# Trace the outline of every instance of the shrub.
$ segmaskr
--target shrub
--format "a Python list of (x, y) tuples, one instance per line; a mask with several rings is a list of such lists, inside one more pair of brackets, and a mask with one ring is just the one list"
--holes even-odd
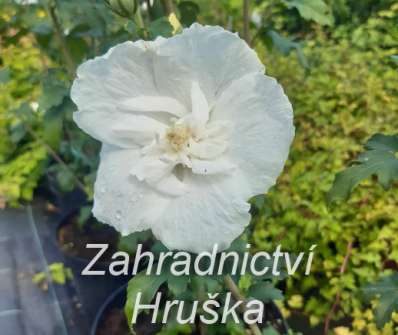
[[(305, 303), (300, 311), (310, 316), (313, 324), (320, 322), (329, 311), (337, 293), (341, 291), (341, 303), (337, 316), (350, 315), (356, 317), (363, 307), (358, 296), (359, 287), (375, 278), (380, 273), (398, 266), (398, 241), (395, 237), (398, 232), (398, 193), (393, 189), (385, 193), (380, 186), (369, 181), (355, 191), (349, 202), (327, 209), (325, 195), (331, 185), (335, 173), (341, 170), (361, 149), (362, 144), (375, 132), (394, 134), (398, 128), (398, 101), (397, 70), (388, 57), (397, 50), (389, 48), (382, 49), (375, 46), (366, 50), (352, 44), (348, 39), (342, 39), (337, 43), (329, 41), (321, 32), (316, 40), (309, 42), (305, 51), (312, 66), (308, 73), (297, 62), (294, 56), (285, 58), (272, 54), (264, 56), (268, 72), (281, 81), (294, 106), (297, 131), (288, 165), (275, 190), (270, 194), (262, 215), (256, 218), (254, 240), (257, 248), (270, 250), (281, 242), (284, 249), (292, 252), (305, 251), (314, 243), (318, 244), (311, 276), (297, 276), (289, 279), (286, 284), (287, 298), (302, 294)], [(353, 245), (346, 272), (340, 276), (340, 268), (350, 240)]]
[[(3, 77), (3, 83), (0, 83), (0, 158), (0, 205), (17, 205), (20, 200), (31, 200), (36, 186), (44, 168), (43, 164), (47, 157), (46, 151), (38, 139), (32, 137), (28, 132), (21, 118), (25, 116), (17, 113), (28, 114), (31, 119), (29, 123), (35, 131), (40, 131), (40, 116), (33, 112), (31, 105), (35, 107), (39, 89), (37, 73), (41, 71), (42, 65), (39, 53), (30, 40), (24, 37), (17, 46), (8, 46), (3, 48), (1, 53), (2, 73), (8, 75)], [(27, 102), (22, 105), (22, 101)]]

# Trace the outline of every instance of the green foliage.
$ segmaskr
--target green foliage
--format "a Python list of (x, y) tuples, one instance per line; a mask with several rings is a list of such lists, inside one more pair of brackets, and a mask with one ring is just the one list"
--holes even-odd
[(134, 306), (137, 298), (137, 294), (141, 292), (141, 304), (149, 304), (152, 300), (160, 287), (166, 280), (167, 278), (165, 274), (158, 275), (154, 274), (147, 275), (145, 272), (141, 272), (132, 279), (129, 282), (127, 290), (127, 299), (125, 307), (125, 313), (130, 327), (132, 326), (131, 322), (134, 312)]
[(250, 287), (248, 294), (249, 297), (252, 297), (262, 301), (267, 302), (275, 300), (283, 300), (283, 295), (281, 291), (273, 286), (270, 282), (260, 282)]
[(152, 21), (148, 28), (149, 35), (152, 40), (158, 36), (168, 37), (171, 37), (173, 32), (173, 28), (170, 23), (168, 19), (166, 17), (162, 17), (154, 21)]
[(137, 0), (104, 0), (112, 11), (113, 11), (119, 15), (126, 18), (133, 18), (136, 12), (137, 8), (138, 5)]
[[(176, 300), (183, 301), (190, 314), (190, 309), (194, 301), (204, 302), (205, 300), (209, 299), (208, 294), (214, 294), (216, 300), (219, 301), (222, 307), (225, 300), (226, 294), (229, 290), (226, 285), (224, 276), (231, 273), (233, 262), (228, 258), (224, 264), (222, 275), (214, 274), (198, 276), (191, 265), (189, 275), (176, 276), (172, 274), (171, 269), (173, 261), (173, 257), (167, 257), (162, 260), (161, 273), (158, 275), (153, 274), (157, 268), (160, 252), (166, 252), (170, 251), (160, 242), (156, 242), (153, 246), (151, 250), (155, 257), (155, 261), (150, 275), (146, 275), (146, 269), (130, 280), (125, 308), (126, 317), (130, 320), (133, 314), (133, 309), (138, 292), (142, 292), (142, 297), (145, 299), (143, 303), (149, 303), (162, 285), (162, 295), (167, 296), (168, 300)], [(248, 271), (245, 275), (241, 276), (238, 272), (232, 279), (236, 284), (246, 299), (254, 298), (259, 299), (266, 303), (275, 300), (282, 300), (283, 296), (280, 290), (275, 287), (273, 281), (279, 279), (271, 276), (255, 276)], [(220, 324), (208, 325), (208, 334), (228, 334), (245, 335), (245, 329), (242, 324), (237, 324), (231, 320), (226, 325)], [(225, 252), (237, 252), (240, 256), (240, 261), (238, 268), (242, 267), (243, 257), (243, 253), (248, 251), (246, 247), (248, 237), (244, 234), (241, 238), (236, 239), (229, 249)], [(175, 320), (175, 311), (171, 311), (167, 325), (162, 329), (162, 334), (173, 334), (181, 327)], [(200, 265), (202, 269), (209, 265), (208, 259), (202, 259)], [(219, 269), (220, 261), (219, 257), (216, 257), (213, 269)], [(196, 254), (189, 254), (191, 259), (190, 264), (195, 264)], [(258, 267), (267, 266), (272, 267), (272, 261), (266, 264), (259, 265), (257, 260)], [(177, 267), (176, 271), (181, 271), (185, 266)], [(180, 331), (188, 331), (188, 328), (184, 328)], [(249, 254), (248, 263), (250, 263), (251, 256)], [(177, 260), (182, 261), (175, 253)], [(198, 314), (202, 310), (198, 308)], [(218, 311), (221, 312), (222, 308)]]
[(200, 8), (198, 4), (192, 1), (180, 1), (178, 4), (178, 9), (180, 13), (180, 19), (181, 23), (185, 26), (189, 26), (197, 20), (197, 17), (200, 11)]
[[(1, 61), (4, 67), (1, 71), (4, 80), (0, 85), (0, 204), (15, 206), (22, 200), (31, 200), (35, 189), (44, 170), (47, 154), (39, 139), (33, 137), (27, 130), (27, 125), (32, 129), (38, 129), (42, 117), (33, 111), (32, 106), (37, 104), (36, 100), (39, 93), (38, 80), (36, 74), (41, 68), (40, 56), (29, 40), (22, 40), (18, 46), (10, 46), (2, 49), (1, 56)], [(6, 11), (1, 15), (8, 15)]]
[(40, 272), (35, 274), (32, 279), (33, 282), (41, 287), (46, 288), (48, 284), (47, 282), (48, 280), (59, 285), (65, 285), (68, 280), (73, 280), (73, 276), (72, 271), (70, 268), (65, 267), (63, 263), (53, 263), (48, 266), (48, 273), (44, 272)]
[[(146, 231), (138, 232), (130, 234), (126, 236), (121, 236), (118, 243), (118, 250), (126, 252), (131, 255), (134, 255), (137, 249), (138, 245), (138, 244), (143, 243), (150, 240), (152, 238), (152, 234), (151, 231), (147, 230)], [(90, 208), (90, 214), (91, 212), (91, 206)]]
[[(382, 188), (367, 181), (354, 193), (349, 201), (329, 211), (325, 199), (333, 181), (333, 175), (346, 166), (362, 149), (360, 145), (374, 133), (396, 133), (398, 126), (396, 114), (398, 107), (398, 87), (396, 83), (396, 66), (391, 63), (388, 56), (397, 53), (395, 49), (373, 46), (371, 50), (352, 45), (350, 34), (338, 41), (320, 32), (315, 40), (308, 43), (304, 50), (310, 65), (310, 70), (303, 70), (293, 56), (283, 58), (274, 53), (263, 52), (268, 73), (279, 79), (292, 102), (295, 114), (296, 135), (286, 169), (273, 190), (268, 194), (262, 209), (256, 211), (254, 235), (253, 239), (258, 249), (273, 250), (280, 242), (284, 249), (293, 252), (308, 250), (311, 244), (317, 244), (311, 276), (298, 275), (287, 280), (287, 300), (294, 295), (303, 295), (304, 307), (300, 310), (309, 316), (313, 323), (319, 323), (329, 311), (337, 293), (341, 291), (341, 305), (336, 317), (348, 315), (364, 307), (357, 295), (359, 288), (398, 262), (398, 242), (395, 237), (398, 232), (398, 194), (392, 190), (385, 192)], [(350, 240), (355, 242), (346, 272), (340, 276), (339, 271)]]
[(398, 178), (398, 161), (396, 154), (398, 151), (398, 136), (388, 136), (380, 134), (376, 134), (365, 144), (366, 152), (360, 154), (357, 159), (353, 161), (354, 165), (337, 174), (332, 187), (328, 194), (328, 199), (329, 203), (338, 200), (347, 200), (354, 187), (360, 182), (373, 175), (377, 175), (379, 181), (385, 189), (389, 188), (394, 180)]
[(279, 333), (272, 327), (266, 327), (268, 328), (264, 329), (262, 334), (265, 335), (278, 335)]
[(296, 8), (304, 19), (313, 20), (318, 23), (324, 25), (333, 25), (333, 16), (327, 4), (322, 0), (284, 0), (283, 2), (290, 8)]
[[(259, 196), (251, 200), (255, 226), (253, 239), (259, 249), (271, 250), (281, 242), (284, 249), (292, 252), (305, 251), (316, 241), (317, 247), (311, 277), (297, 276), (286, 281), (287, 305), (308, 315), (314, 323), (319, 322), (329, 310), (337, 292), (341, 292), (341, 308), (336, 316), (353, 315), (355, 330), (373, 335), (372, 321), (357, 295), (359, 288), (390, 268), (396, 269), (398, 262), (398, 225), (397, 192), (383, 190), (366, 179), (349, 201), (329, 211), (324, 201), (335, 173), (347, 166), (362, 149), (360, 144), (375, 133), (395, 134), (398, 127), (396, 113), (398, 106), (397, 70), (398, 6), (394, 0), (335, 0), (260, 0), (251, 3), (251, 10), (260, 18), (250, 22), (252, 40), (264, 57), (268, 72), (281, 80), (294, 107), (297, 134), (286, 171), (273, 191), (267, 197)], [(160, 36), (170, 36), (177, 32), (160, 1), (148, 2), (146, 11), (133, 0), (98, 1), (84, 0), (51, 0), (53, 12), (46, 7), (47, 1), (27, 6), (18, 5), (14, 0), (5, 0), (0, 3), (1, 68), (0, 68), (0, 205), (4, 202), (14, 205), (23, 200), (30, 200), (40, 178), (45, 174), (50, 183), (63, 191), (71, 191), (79, 178), (90, 197), (98, 163), (99, 144), (79, 130), (71, 120), (75, 107), (68, 94), (76, 66), (85, 60), (104, 53), (115, 44), (131, 39), (150, 39)], [(203, 298), (203, 290), (214, 292), (223, 287), (221, 278), (174, 277), (167, 271), (159, 277), (139, 275), (130, 282), (128, 292), (128, 306), (139, 290), (143, 290), (145, 302), (149, 302), (163, 283), (170, 295), (186, 299)], [(197, 20), (206, 24), (218, 24), (238, 32), (243, 30), (241, 0), (209, 0), (175, 1), (176, 16), (184, 27)], [(256, 281), (249, 275), (235, 279), (245, 295), (266, 299), (278, 299), (282, 296), (267, 277)], [(389, 185), (389, 171), (395, 171), (396, 159), (390, 150), (380, 149), (377, 139), (366, 153), (359, 155), (359, 164), (350, 168), (352, 172), (362, 171), (381, 155), (389, 157), (391, 164), (380, 175), (380, 180)], [(229, 322), (226, 327), (209, 327), (209, 334), (244, 334), (243, 327)], [(133, 253), (140, 237), (135, 235), (121, 238), (119, 249)], [(165, 334), (188, 333), (193, 329), (170, 322), (161, 332)], [(346, 272), (340, 276), (339, 271), (349, 241), (354, 243)], [(343, 199), (360, 175), (355, 174), (349, 183), (343, 178), (339, 188)], [(80, 212), (79, 222), (86, 222), (91, 208), (87, 207)], [(65, 274), (60, 266), (55, 266), (56, 280), (62, 282)], [(380, 296), (385, 311), (391, 309), (385, 293)], [(67, 165), (68, 169), (50, 154), (48, 148), (55, 152)], [(131, 317), (132, 311), (126, 304), (126, 313)], [(156, 244), (154, 251), (165, 248)], [(366, 176), (378, 171), (366, 171)], [(386, 325), (387, 332), (394, 327)], [(242, 247), (238, 242), (233, 248)]]
[(371, 284), (366, 285), (363, 289), (364, 297), (369, 301), (377, 297), (379, 299), (376, 311), (376, 321), (378, 326), (381, 327), (385, 325), (391, 318), (393, 312), (396, 311), (398, 312), (398, 272), (393, 274), (385, 277), (383, 277), (376, 282)]
[(10, 79), (10, 70), (8, 68), (4, 68), (0, 70), (0, 84), (4, 84), (8, 82)]
[(274, 48), (279, 51), (282, 55), (286, 56), (290, 54), (291, 51), (295, 51), (297, 55), (298, 59), (303, 67), (308, 68), (309, 66), (306, 58), (303, 53), (302, 49), (302, 45), (298, 42), (293, 41), (291, 38), (285, 37), (280, 34), (274, 30), (269, 30), (265, 29), (265, 31), (260, 30), (259, 32), (263, 42), (268, 48), (270, 51)]

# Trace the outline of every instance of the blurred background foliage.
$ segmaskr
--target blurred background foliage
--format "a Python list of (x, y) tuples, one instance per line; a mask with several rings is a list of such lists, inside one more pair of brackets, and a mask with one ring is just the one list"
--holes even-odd
[[(116, 2), (96, 0), (18, 0), (0, 0), (0, 206), (14, 206), (33, 199), (34, 190), (39, 186), (56, 194), (79, 188), (91, 196), (98, 160), (99, 144), (76, 128), (71, 119), (75, 107), (69, 97), (69, 90), (77, 65), (87, 59), (106, 52), (111, 46), (128, 39), (153, 38), (159, 35), (168, 36), (195, 21), (208, 24), (218, 24), (241, 34), (258, 52), (270, 75), (275, 76), (282, 84), (294, 107), (297, 132), (287, 166), (276, 187), (256, 205), (253, 241), (256, 249), (272, 250), (278, 243), (290, 252), (307, 251), (313, 243), (318, 244), (311, 276), (295, 276), (283, 284), (286, 295), (283, 309), (291, 318), (305, 315), (313, 326), (323, 323), (338, 296), (339, 302), (333, 317), (345, 320), (347, 325), (334, 330), (335, 334), (398, 334), (398, 315), (381, 329), (376, 328), (373, 311), (374, 303), (365, 303), (361, 296), (361, 286), (385, 274), (398, 270), (398, 194), (395, 187), (386, 192), (372, 180), (365, 181), (347, 203), (340, 203), (328, 208), (325, 199), (336, 173), (344, 168), (361, 150), (367, 139), (376, 132), (395, 134), (398, 128), (398, 105), (397, 64), (392, 56), (398, 55), (398, 4), (391, 0), (261, 0), (251, 1), (248, 12), (244, 9), (242, 0), (167, 1), (173, 8), (168, 8), (163, 1), (141, 1), (138, 13), (135, 6), (120, 9), (118, 16), (109, 9)], [(346, 258), (346, 269), (340, 271)]]

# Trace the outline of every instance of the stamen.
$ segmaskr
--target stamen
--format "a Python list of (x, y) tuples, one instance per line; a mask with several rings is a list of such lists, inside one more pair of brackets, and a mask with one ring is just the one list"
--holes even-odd
[(192, 132), (190, 128), (188, 126), (184, 125), (175, 125), (167, 132), (166, 137), (168, 142), (171, 147), (175, 152), (180, 152), (183, 148), (187, 147), (192, 136)]

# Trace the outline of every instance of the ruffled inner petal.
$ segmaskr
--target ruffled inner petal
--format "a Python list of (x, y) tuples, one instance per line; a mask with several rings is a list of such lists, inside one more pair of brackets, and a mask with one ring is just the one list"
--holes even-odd
[(136, 162), (131, 162), (133, 166), (130, 171), (131, 174), (135, 176), (138, 180), (142, 181), (146, 181), (148, 184), (153, 185), (159, 182), (163, 178), (171, 173), (175, 165), (175, 162), (167, 162), (155, 157), (148, 156), (144, 156), (139, 158)]
[(184, 105), (183, 106), (180, 102), (173, 98), (164, 96), (138, 96), (140, 97), (128, 98), (123, 100), (122, 104), (124, 108), (133, 112), (166, 112), (171, 114), (175, 116), (182, 117), (188, 113)]
[(189, 153), (193, 156), (197, 158), (204, 159), (213, 159), (218, 157), (224, 153), (227, 149), (227, 141), (221, 138), (222, 139), (216, 138), (211, 139), (207, 139), (199, 142), (194, 141), (190, 141), (189, 149)]
[(192, 172), (195, 174), (205, 175), (224, 174), (228, 174), (235, 170), (236, 166), (226, 159), (224, 158), (214, 160), (205, 160), (193, 159), (191, 160), (192, 168)]
[(187, 192), (187, 185), (182, 182), (178, 179), (174, 173), (170, 173), (161, 179), (158, 183), (150, 185), (151, 186), (156, 190), (166, 195), (174, 197), (178, 197), (181, 196)]
[(122, 140), (129, 141), (140, 146), (144, 146), (148, 145), (153, 141), (156, 136), (158, 136), (166, 131), (166, 125), (152, 118), (147, 117), (139, 115), (128, 118), (130, 122), (124, 122), (127, 120), (120, 120), (115, 122), (111, 127), (114, 138)]
[(195, 126), (203, 128), (209, 120), (209, 106), (207, 102), (206, 98), (197, 81), (193, 81), (191, 90), (192, 110), (192, 115)]

